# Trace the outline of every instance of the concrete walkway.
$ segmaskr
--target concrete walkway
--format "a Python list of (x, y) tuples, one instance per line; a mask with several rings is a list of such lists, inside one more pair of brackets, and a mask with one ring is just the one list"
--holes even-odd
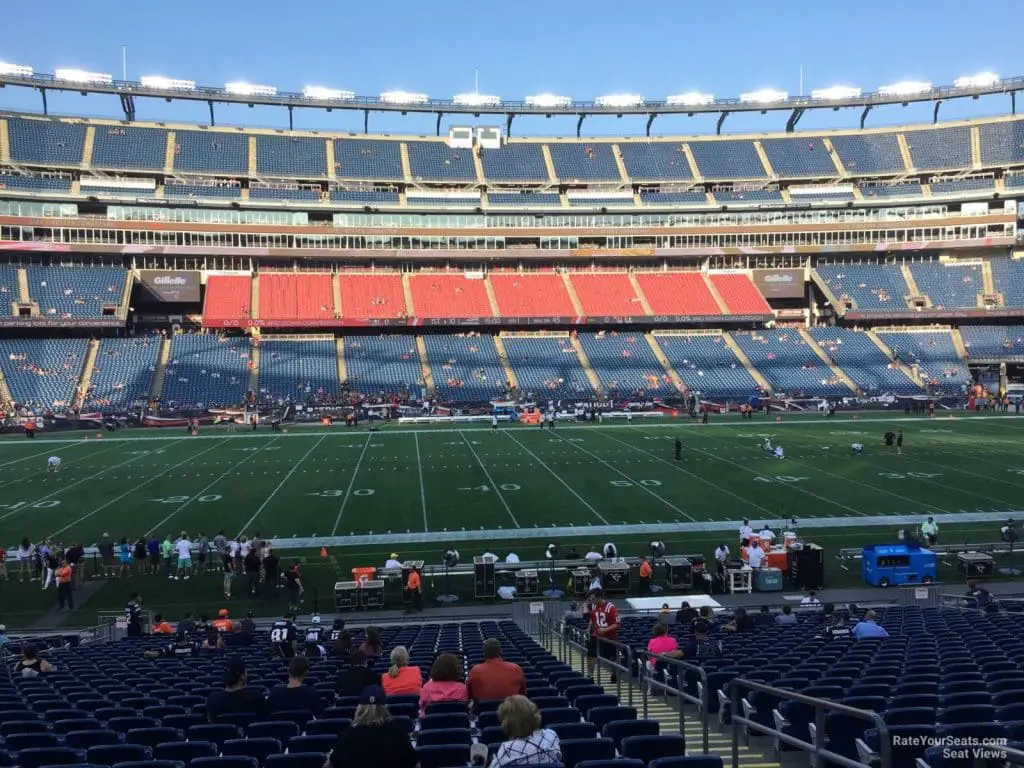
[[(31, 627), (31, 631), (45, 631), (57, 629), (65, 625), (75, 614), (71, 611), (61, 609), (54, 605), (54, 607), (41, 616)], [(101, 580), (87, 581), (74, 590), (74, 601), (76, 609), (83, 607), (87, 601), (102, 589), (106, 582)], [(56, 604), (56, 590), (52, 590), (53, 598)]]

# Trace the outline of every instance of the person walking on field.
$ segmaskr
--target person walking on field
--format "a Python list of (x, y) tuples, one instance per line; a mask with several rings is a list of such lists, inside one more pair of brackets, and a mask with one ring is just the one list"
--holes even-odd
[(898, 433), (896, 444), (898, 455), (902, 455), (903, 437), (903, 433), (901, 429)]

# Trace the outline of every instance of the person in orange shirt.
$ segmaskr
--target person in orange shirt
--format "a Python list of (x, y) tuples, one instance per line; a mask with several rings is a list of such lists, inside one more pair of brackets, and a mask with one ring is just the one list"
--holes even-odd
[(653, 571), (651, 564), (645, 556), (641, 562), (639, 571), (640, 593), (643, 595), (649, 595), (651, 590), (651, 579)]
[(409, 601), (406, 612), (408, 613), (413, 610), (422, 611), (422, 584), (421, 577), (417, 569), (413, 568), (408, 575), (406, 586), (407, 594)]
[(409, 657), (407, 648), (403, 646), (396, 646), (390, 653), (391, 668), (381, 676), (381, 684), (388, 696), (402, 694), (420, 694), (422, 690), (422, 675), (419, 667), (409, 666)]
[(72, 586), (72, 570), (66, 559), (62, 558), (60, 561), (60, 565), (55, 572), (57, 586), (59, 609), (63, 609), (66, 603), (69, 610), (74, 610)]
[(157, 614), (154, 618), (154, 624), (151, 631), (153, 635), (162, 634), (174, 634), (174, 629), (170, 623), (166, 621), (162, 614)]
[(229, 617), (229, 613), (227, 609), (220, 609), (217, 619), (212, 622), (212, 626), (222, 633), (233, 631), (233, 622)]

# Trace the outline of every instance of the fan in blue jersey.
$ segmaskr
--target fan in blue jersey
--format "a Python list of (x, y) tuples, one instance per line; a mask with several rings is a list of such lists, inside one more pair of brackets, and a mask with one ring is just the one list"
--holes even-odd
[(292, 658), (295, 654), (295, 644), (298, 634), (295, 622), (296, 617), (294, 613), (288, 613), (284, 617), (273, 622), (269, 632), (269, 639), (272, 646), (279, 655), (285, 658)]

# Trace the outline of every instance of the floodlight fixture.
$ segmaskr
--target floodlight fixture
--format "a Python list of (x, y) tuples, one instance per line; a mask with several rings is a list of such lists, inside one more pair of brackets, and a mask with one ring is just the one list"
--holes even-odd
[(473, 107), (496, 106), (501, 103), (501, 98), (495, 95), (482, 94), (474, 92), (472, 93), (465, 93), (454, 96), (453, 101), (456, 105)]
[(401, 90), (382, 92), (379, 97), (381, 101), (388, 104), (406, 104), (410, 105), (426, 103), (430, 98), (425, 94), (408, 92)]
[(976, 75), (960, 77), (954, 81), (954, 86), (958, 88), (983, 88), (993, 86), (1001, 80), (997, 74), (989, 72), (984, 72)]
[(226, 83), (224, 88), (226, 92), (232, 95), (245, 96), (275, 96), (277, 93), (277, 88), (273, 86), (253, 84), (242, 81)]
[(789, 95), (784, 91), (771, 88), (764, 88), (754, 91), (740, 94), (740, 101), (744, 103), (766, 104), (786, 101)]
[(0, 75), (6, 75), (20, 77), (31, 77), (33, 74), (33, 68), (31, 67), (4, 62), (0, 61)]
[(595, 103), (601, 107), (626, 108), (644, 105), (644, 99), (640, 94), (620, 93), (614, 93), (600, 96), (596, 98)]
[(933, 86), (930, 82), (920, 81), (902, 81), (891, 84), (880, 86), (877, 93), (888, 96), (909, 96), (927, 92), (931, 90)]
[(319, 100), (336, 101), (349, 101), (355, 98), (355, 91), (335, 89), (319, 86), (308, 86), (303, 89), (303, 94), (306, 98)]
[(55, 79), (69, 82), (85, 84), (109, 84), (114, 80), (110, 74), (85, 71), (80, 69), (62, 68), (55, 71), (54, 75)]
[(195, 81), (174, 79), (161, 76), (141, 76), (140, 83), (145, 87), (164, 90), (172, 90), (191, 91), (196, 89), (196, 85)]
[(862, 93), (861, 89), (856, 87), (838, 85), (819, 89), (811, 90), (811, 97), (815, 99), (828, 100), (855, 99), (860, 97)]
[(562, 96), (550, 93), (543, 93), (525, 97), (525, 102), (528, 106), (544, 108), (563, 108), (572, 105), (572, 98), (567, 96)]
[(706, 106), (714, 103), (714, 95), (695, 91), (668, 96), (666, 100), (667, 104), (673, 106)]

